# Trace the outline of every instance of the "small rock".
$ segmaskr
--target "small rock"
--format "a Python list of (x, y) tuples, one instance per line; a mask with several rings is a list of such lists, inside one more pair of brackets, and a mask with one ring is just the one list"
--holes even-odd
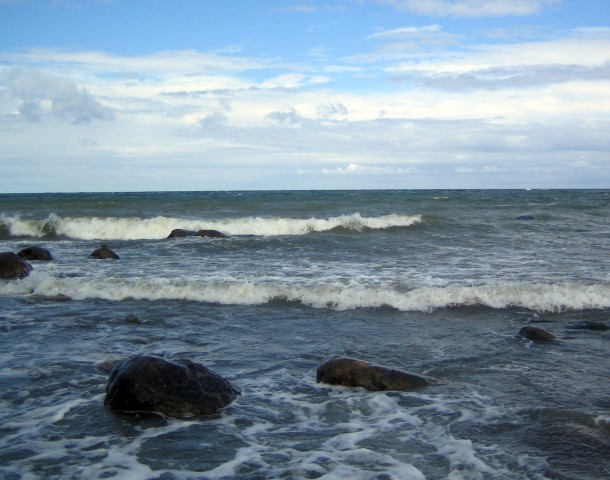
[(73, 299), (61, 293), (56, 295), (50, 295), (34, 294), (29, 297), (29, 299), (34, 301), (55, 302), (67, 302)]
[(125, 317), (124, 322), (130, 324), (141, 324), (142, 322), (136, 315), (130, 314)]
[(548, 332), (540, 328), (536, 327), (526, 326), (519, 331), (519, 335), (530, 340), (535, 341), (553, 341), (556, 337)]
[(25, 248), (19, 251), (17, 255), (25, 260), (34, 261), (38, 260), (43, 261), (52, 261), (53, 259), (52, 255), (48, 250), (41, 247), (33, 246), (31, 247)]
[(200, 230), (197, 232), (197, 236), (203, 237), (216, 238), (225, 238), (228, 236), (216, 230)]
[(403, 391), (415, 389), (429, 385), (431, 381), (425, 377), (412, 373), (393, 369), (346, 357), (335, 357), (323, 363), (317, 370), (316, 381), (333, 385), (341, 385), (349, 387), (362, 387), (369, 391), (396, 390)]
[(91, 253), (90, 257), (92, 258), (99, 259), (119, 259), (120, 257), (113, 251), (108, 247), (106, 245), (102, 245), (102, 246)]
[(23, 278), (29, 275), (32, 269), (31, 265), (26, 261), (13, 252), (0, 252), (0, 278), (9, 279)]

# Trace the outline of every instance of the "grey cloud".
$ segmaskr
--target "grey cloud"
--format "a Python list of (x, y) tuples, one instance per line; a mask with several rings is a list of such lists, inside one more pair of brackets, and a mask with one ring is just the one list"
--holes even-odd
[[(462, 74), (438, 75), (420, 78), (420, 80), (425, 86), (453, 91), (494, 90), (528, 87), (550, 84), (563, 83), (571, 81), (586, 81), (607, 80), (610, 76), (610, 61), (601, 65), (592, 67), (577, 65), (541, 65), (502, 67), (486, 69)], [(414, 72), (413, 74), (401, 77), (395, 77), (396, 80), (404, 79), (415, 80), (418, 74)]]
[(198, 122), (199, 126), (204, 129), (208, 129), (217, 127), (225, 125), (227, 122), (226, 116), (219, 112), (215, 112), (203, 118)]
[(285, 112), (278, 111), (270, 113), (265, 118), (275, 121), (280, 124), (284, 125), (288, 125), (295, 126), (300, 125), (306, 122), (307, 120), (306, 118), (297, 113), (295, 109), (290, 109), (289, 111)]
[(50, 103), (50, 112), (57, 118), (74, 123), (87, 123), (93, 120), (113, 120), (113, 114), (111, 110), (103, 106), (84, 88), (79, 89), (77, 85), (70, 81), (62, 78), (46, 75), (36, 70), (20, 68), (13, 68), (9, 77), (9, 90), (12, 96), (22, 102), (18, 112), (27, 120), (36, 122), (42, 119), (46, 110), (44, 106), (46, 102)]
[(316, 111), (318, 118), (326, 119), (343, 116), (349, 114), (347, 107), (340, 103), (328, 103), (317, 107)]
[(35, 123), (39, 122), (44, 112), (42, 108), (39, 103), (35, 102), (23, 102), (19, 108), (19, 114), (24, 117), (29, 121)]

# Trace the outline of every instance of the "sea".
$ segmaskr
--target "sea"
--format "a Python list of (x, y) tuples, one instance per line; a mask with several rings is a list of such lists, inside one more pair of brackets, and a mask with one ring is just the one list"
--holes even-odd
[[(360, 479), (381, 480), (464, 479), (600, 480), (610, 478), (610, 190), (531, 190), (389, 190), (0, 194), (0, 252), (16, 252), (35, 245), (51, 251), (54, 261), (31, 261), (32, 272), (23, 279), (0, 280), (0, 479), (125, 479), (134, 480), (239, 479)], [(126, 414), (103, 406), (111, 367), (135, 353), (199, 362), (236, 385), (243, 394), (218, 414), (206, 417), (170, 418), (155, 414)], [(370, 391), (315, 382), (317, 367), (333, 356), (346, 356), (431, 377), (434, 384), (412, 391)], [(173, 229), (215, 229), (227, 238), (167, 238)], [(534, 341), (518, 334), (525, 325), (541, 328), (556, 337), (551, 341)], [(121, 258), (98, 260), (89, 255), (104, 244)]]

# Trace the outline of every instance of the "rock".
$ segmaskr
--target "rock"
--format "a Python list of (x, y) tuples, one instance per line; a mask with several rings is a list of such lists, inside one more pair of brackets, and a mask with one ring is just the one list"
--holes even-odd
[(432, 382), (428, 379), (416, 374), (371, 364), (365, 361), (344, 357), (335, 357), (323, 363), (317, 370), (316, 381), (333, 385), (341, 385), (349, 387), (362, 387), (369, 391), (396, 390), (405, 391), (427, 386)]
[(536, 327), (526, 326), (519, 331), (519, 335), (530, 340), (535, 341), (551, 341), (555, 339), (555, 336), (544, 330), (540, 328)]
[(530, 214), (525, 214), (527, 215), (522, 215), (515, 218), (517, 220), (531, 221), (536, 220), (536, 218), (535, 216)]
[(31, 247), (25, 248), (19, 251), (17, 255), (25, 260), (34, 261), (40, 260), (41, 261), (52, 261), (53, 259), (52, 255), (48, 250), (41, 247), (33, 246)]
[(0, 278), (8, 279), (21, 278), (28, 276), (32, 269), (31, 265), (26, 261), (13, 252), (0, 252)]
[(228, 381), (205, 367), (186, 359), (171, 361), (159, 357), (146, 355), (135, 355), (124, 360), (112, 371), (106, 389), (105, 405), (126, 412), (156, 412), (167, 416), (180, 418), (214, 414), (234, 401), (241, 392)]
[(173, 230), (172, 230), (167, 238), (178, 238), (190, 236), (196, 236), (198, 232), (194, 231), (181, 229), (175, 229)]
[(136, 315), (130, 314), (124, 318), (124, 322), (128, 324), (141, 324), (142, 322)]
[(92, 252), (90, 256), (91, 258), (102, 259), (119, 259), (120, 257), (113, 251), (108, 247), (106, 245), (102, 245), (101, 247)]
[(174, 229), (167, 238), (177, 238), (190, 236), (194, 236), (214, 238), (224, 238), (228, 236), (216, 230), (202, 230), (196, 231), (180, 229)]
[(28, 298), (33, 301), (50, 302), (67, 302), (73, 299), (63, 294), (51, 295), (33, 294)]
[(200, 230), (197, 232), (197, 236), (203, 237), (216, 238), (225, 238), (228, 236), (216, 230)]

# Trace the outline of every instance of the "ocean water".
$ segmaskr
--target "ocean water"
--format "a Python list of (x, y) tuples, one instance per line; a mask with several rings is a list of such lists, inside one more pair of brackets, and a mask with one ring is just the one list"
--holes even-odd
[[(417, 479), (610, 479), (610, 190), (329, 191), (24, 194), (0, 194), (0, 251), (16, 251), (35, 245), (51, 250), (54, 262), (32, 262), (33, 272), (22, 280), (0, 280), (0, 478), (7, 479)], [(243, 395), (219, 414), (208, 418), (171, 419), (156, 415), (126, 416), (102, 405), (112, 363), (137, 353), (154, 354), (171, 359), (186, 358), (203, 364), (239, 386)], [(432, 376), (438, 383), (412, 392), (374, 392), (315, 383), (316, 368), (336, 354)], [(174, 228), (220, 230), (227, 238), (166, 238)], [(557, 336), (555, 341), (538, 344), (517, 335), (522, 326), (538, 326)], [(93, 260), (88, 254), (104, 243), (122, 257), (117, 260)]]

